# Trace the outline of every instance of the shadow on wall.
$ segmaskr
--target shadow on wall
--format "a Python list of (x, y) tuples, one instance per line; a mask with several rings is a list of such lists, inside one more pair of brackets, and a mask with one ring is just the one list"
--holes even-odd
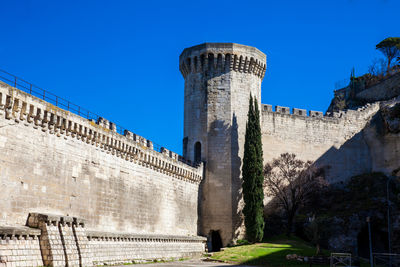
[(242, 228), (244, 223), (244, 218), (241, 211), (242, 211), (241, 203), (243, 198), (242, 193), (242, 184), (241, 171), (242, 161), (239, 155), (238, 130), (237, 117), (234, 113), (232, 118), (231, 135), (231, 154), (231, 166), (232, 188), (232, 216), (233, 220), (232, 224), (233, 238), (235, 240), (240, 238), (240, 228)]
[[(373, 233), (371, 236), (373, 247), (373, 253), (384, 253), (388, 251), (388, 240), (387, 242), (388, 233), (379, 227), (386, 222), (378, 223), (372, 220), (371, 225), (371, 232)], [(358, 256), (365, 258), (369, 258), (370, 251), (369, 244), (369, 236), (367, 222), (362, 227), (357, 236), (357, 248)]]
[[(207, 172), (205, 172), (205, 178), (201, 183), (201, 198), (199, 200), (201, 211), (205, 215), (211, 210), (212, 217), (221, 215), (221, 218), (213, 218), (217, 221), (231, 220), (232, 218), (232, 224), (226, 221), (226, 224), (221, 223), (217, 225), (207, 224), (206, 221), (199, 220), (199, 228), (209, 227), (203, 230), (208, 234), (209, 243), (214, 243), (216, 236), (212, 236), (213, 232), (218, 232), (223, 246), (228, 245), (227, 240), (236, 239), (240, 234), (239, 228), (243, 225), (243, 218), (241, 211), (242, 189), (241, 191), (242, 181), (240, 176), (241, 172), (241, 159), (239, 155), (238, 129), (237, 118), (235, 114), (233, 114), (231, 126), (220, 120), (216, 120), (211, 123), (208, 135), (210, 137), (207, 144), (209, 150), (219, 152), (211, 154), (207, 163), (208, 172), (213, 174), (213, 179), (222, 179), (217, 182), (222, 183), (222, 187), (216, 188), (208, 182)], [(228, 208), (216, 211), (213, 205), (221, 207), (226, 206)], [(229, 166), (231, 169), (220, 168), (220, 166)], [(210, 199), (214, 197), (218, 197), (215, 199)], [(221, 150), (217, 149), (220, 146)]]
[(371, 172), (371, 157), (368, 145), (364, 137), (363, 130), (357, 133), (338, 148), (333, 146), (315, 161), (314, 165), (325, 169), (325, 178), (331, 183), (342, 183), (352, 176), (364, 173)]
[[(396, 148), (400, 147), (400, 134), (395, 135), (388, 132), (381, 111), (378, 111), (366, 126), (343, 144), (337, 148), (333, 146), (315, 161), (315, 165), (325, 170), (326, 177), (329, 182), (340, 186), (345, 184), (351, 177), (363, 174), (386, 170), (386, 175), (390, 175), (395, 169), (399, 167), (387, 162), (393, 162), (399, 164), (400, 152)], [(365, 257), (369, 255), (368, 246), (368, 235), (365, 224), (356, 225), (347, 223), (347, 229), (338, 229), (337, 235), (346, 237), (342, 244), (343, 250), (358, 254)], [(267, 215), (270, 220), (271, 228), (279, 231), (280, 224), (282, 223), (282, 215), (277, 212), (278, 199), (274, 198), (264, 207), (265, 214), (272, 214), (271, 216)], [(387, 233), (384, 229), (375, 228), (373, 232), (375, 236), (373, 239), (376, 246), (373, 252), (382, 252), (387, 251), (386, 243)], [(351, 212), (347, 216), (355, 222), (357, 218)], [(339, 221), (334, 222), (340, 223), (340, 215), (335, 214), (331, 216)], [(377, 218), (373, 218), (373, 228), (378, 224)], [(395, 152), (388, 154), (383, 154), (388, 150), (392, 150)], [(386, 225), (384, 222), (379, 225)], [(358, 233), (354, 236), (354, 232)], [(368, 205), (368, 203), (362, 203)], [(364, 215), (358, 215), (363, 217)]]
[[(218, 199), (210, 199), (218, 192), (209, 183), (209, 174), (212, 173), (214, 178), (219, 176), (224, 177), (227, 175), (226, 169), (219, 169), (217, 165), (229, 159), (230, 154), (227, 150), (231, 142), (231, 126), (225, 122), (231, 118), (222, 118), (219, 117), (209, 124), (207, 135), (207, 142), (200, 144), (203, 154), (201, 154), (204, 159), (206, 154), (210, 156), (204, 164), (204, 177), (200, 184), (198, 198), (198, 224), (199, 234), (207, 237), (211, 243), (211, 230), (219, 233), (222, 242), (227, 238), (228, 232), (224, 225), (213, 225), (211, 221), (220, 221), (220, 218), (213, 218), (218, 215), (213, 208), (214, 204), (221, 206)], [(201, 78), (202, 89), (205, 95), (204, 100), (209, 100), (211, 104), (215, 96), (220, 95), (229, 95), (230, 91), (221, 90), (214, 85), (215, 81), (217, 77), (218, 83), (229, 83), (228, 79), (218, 79), (230, 72), (231, 60), (239, 60), (228, 54), (223, 61), (222, 54), (215, 55), (212, 53), (206, 53), (192, 59), (188, 58), (182, 69), (190, 76), (194, 69), (195, 77), (198, 77), (197, 72), (202, 73)], [(193, 144), (194, 151), (193, 158), (199, 158), (198, 154), (196, 155), (195, 151), (199, 151), (196, 147), (197, 143)], [(221, 210), (218, 216), (223, 217), (227, 215)], [(209, 112), (207, 102), (202, 105), (207, 107), (204, 112)], [(230, 207), (231, 203), (222, 203)], [(230, 199), (225, 198), (228, 202)], [(196, 89), (193, 86), (192, 90)], [(221, 116), (226, 115), (221, 113)], [(209, 153), (212, 151), (216, 153)]]
[[(383, 172), (389, 175), (400, 166), (398, 159), (400, 156), (400, 151), (395, 149), (400, 147), (400, 136), (388, 132), (382, 112), (378, 111), (371, 119), (361, 131), (357, 133), (338, 148), (333, 146), (315, 161), (315, 165), (319, 167), (329, 166), (325, 170), (327, 180), (331, 183), (343, 183), (353, 176), (373, 172)], [(397, 163), (398, 165), (392, 165)]]

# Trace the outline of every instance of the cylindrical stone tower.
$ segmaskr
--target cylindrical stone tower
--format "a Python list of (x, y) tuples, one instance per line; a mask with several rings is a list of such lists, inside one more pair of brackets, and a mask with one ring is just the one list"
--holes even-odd
[(241, 184), (241, 169), (246, 125), (250, 94), (257, 99), (260, 108), (261, 98), (261, 84), (266, 68), (266, 56), (256, 48), (232, 43), (205, 43), (184, 50), (180, 56), (180, 70), (185, 80), (184, 107), (184, 129), (183, 152), (184, 156), (193, 161), (205, 161), (205, 177), (201, 186), (201, 194), (199, 200), (199, 228), (200, 234), (208, 236), (215, 250), (221, 245), (225, 246), (238, 238), (244, 237), (243, 226)]

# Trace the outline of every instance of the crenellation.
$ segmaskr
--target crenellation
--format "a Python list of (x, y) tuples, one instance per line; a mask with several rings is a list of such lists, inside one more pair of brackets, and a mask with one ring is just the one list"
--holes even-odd
[[(264, 149), (264, 161), (268, 162), (277, 157), (283, 152), (294, 153), (301, 159), (315, 161), (322, 166), (330, 166), (337, 163), (340, 164), (330, 170), (327, 175), (327, 180), (334, 183), (351, 176), (360, 173), (367, 172), (368, 158), (364, 156), (369, 150), (361, 146), (364, 144), (359, 134), (374, 115), (379, 109), (379, 102), (371, 105), (366, 105), (356, 110), (348, 110), (335, 113), (327, 113), (324, 117), (322, 112), (318, 112), (312, 111), (309, 116), (295, 116), (292, 114), (287, 115), (274, 112), (263, 112), (262, 117), (262, 137)], [(350, 155), (355, 164), (350, 165), (345, 163), (346, 158), (339, 158), (336, 156), (337, 151), (344, 151)], [(359, 151), (354, 151), (352, 147), (356, 144), (361, 147)]]
[(23, 101), (22, 106), (21, 115), (20, 113), (20, 118), (19, 118), (21, 121), (25, 121), (27, 117), (28, 113), (28, 110), (27, 103)]
[[(93, 124), (87, 124), (88, 121), (81, 118), (73, 114), (69, 114), (69, 118), (65, 118), (65, 112), (58, 114), (54, 113), (56, 109), (50, 111), (42, 108), (43, 101), (37, 101), (36, 106), (34, 97), (23, 94), (24, 98), (28, 101), (23, 101), (18, 98), (19, 93), (19, 89), (13, 89), (13, 98), (5, 92), (3, 93), (6, 97), (5, 105), (8, 116), (5, 118), (24, 121), (28, 124), (34, 122), (34, 126), (39, 126), (44, 132), (48, 131), (52, 134), (57, 132), (57, 136), (65, 135), (70, 136), (88, 144), (97, 145), (100, 143), (100, 148), (117, 156), (131, 160), (132, 157), (128, 158), (124, 152), (124, 148), (128, 146), (127, 142), (133, 145), (137, 144), (143, 149), (148, 149), (148, 153), (159, 153), (154, 150), (153, 143), (149, 140), (127, 131), (124, 137), (117, 134), (115, 125), (104, 118), (100, 118), (95, 125), (99, 125), (101, 128), (92, 129)], [(185, 164), (177, 161), (178, 157), (177, 153), (170, 152), (164, 148), (163, 152), (158, 154), (176, 160), (174, 164), (180, 165)], [(148, 154), (143, 155), (143, 152), (136, 148), (141, 156), (140, 158), (145, 164), (148, 160)], [(26, 113), (26, 108), (29, 103), (29, 113)], [(97, 132), (96, 130), (104, 130), (104, 133)], [(166, 169), (166, 173), (170, 173), (171, 169)], [(193, 167), (187, 166), (186, 168), (197, 169)]]
[(127, 139), (132, 140), (133, 138), (133, 133), (132, 132), (128, 130), (124, 130), (124, 135)]
[[(285, 115), (293, 115), (305, 117), (311, 117), (320, 118), (327, 117), (320, 111), (308, 111), (308, 114), (306, 109), (292, 108), (291, 110), (289, 107), (279, 106), (275, 106), (275, 111), (273, 110), (272, 105), (266, 104), (262, 104), (262, 112), (273, 113), (277, 113)], [(332, 117), (339, 117), (338, 114), (327, 114), (327, 116)], [(346, 111), (347, 113), (351, 113), (353, 111)]]
[(9, 120), (11, 119), (11, 115), (12, 105), (13, 101), (11, 96), (10, 95), (6, 95), (5, 110), (5, 118)]
[(279, 106), (275, 106), (275, 112), (283, 114), (290, 114), (290, 108), (288, 107)]
[(301, 116), (307, 116), (307, 110), (303, 109), (293, 108), (292, 110), (292, 114), (294, 115)]
[(314, 111), (310, 110), (309, 112), (309, 116), (312, 117), (322, 117), (324, 116), (323, 112), (318, 111)]
[(273, 112), (273, 108), (272, 105), (266, 104), (262, 104), (262, 111), (271, 112)]
[(262, 79), (264, 77), (266, 68), (266, 62), (263, 61), (264, 55), (258, 50), (254, 48), (236, 44), (206, 43), (201, 45), (195, 46), (184, 50), (180, 57), (180, 69), (183, 76), (185, 77), (191, 73), (203, 72), (208, 71), (212, 73), (225, 73), (231, 70), (239, 72), (252, 74)]
[(12, 106), (11, 113), (11, 117), (15, 119), (13, 120), (18, 123), (20, 121), (19, 118), (20, 117), (19, 115), (21, 108), (21, 101), (20, 103), (19, 99), (14, 99), (13, 103), (11, 104)]

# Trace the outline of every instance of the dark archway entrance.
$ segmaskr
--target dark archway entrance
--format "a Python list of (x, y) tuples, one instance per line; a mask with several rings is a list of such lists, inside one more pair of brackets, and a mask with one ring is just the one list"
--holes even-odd
[(216, 252), (221, 250), (222, 246), (222, 240), (219, 231), (214, 231), (213, 229), (210, 233), (211, 242), (211, 250), (208, 251), (212, 252)]
[(197, 163), (201, 161), (201, 144), (200, 142), (196, 142), (195, 144), (194, 151), (194, 162)]

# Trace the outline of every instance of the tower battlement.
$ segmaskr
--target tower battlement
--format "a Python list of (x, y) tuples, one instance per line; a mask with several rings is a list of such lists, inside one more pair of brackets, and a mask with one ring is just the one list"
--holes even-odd
[(194, 162), (205, 161), (205, 178), (202, 184), (200, 209), (200, 234), (210, 236), (220, 236), (224, 246), (235, 240), (244, 237), (243, 219), (240, 215), (243, 207), (241, 197), (241, 158), (243, 157), (245, 132), (250, 94), (256, 98), (260, 106), (261, 102), (261, 85), (266, 69), (266, 55), (256, 48), (233, 43), (206, 43), (184, 49), (180, 56), (180, 70), (185, 80), (185, 103), (183, 153), (185, 157)]
[(215, 73), (225, 73), (231, 71), (253, 74), (263, 79), (266, 71), (266, 55), (254, 47), (247, 46), (233, 43), (205, 43), (203, 44), (187, 48), (180, 54), (180, 71), (185, 78), (190, 73), (208, 72)]

